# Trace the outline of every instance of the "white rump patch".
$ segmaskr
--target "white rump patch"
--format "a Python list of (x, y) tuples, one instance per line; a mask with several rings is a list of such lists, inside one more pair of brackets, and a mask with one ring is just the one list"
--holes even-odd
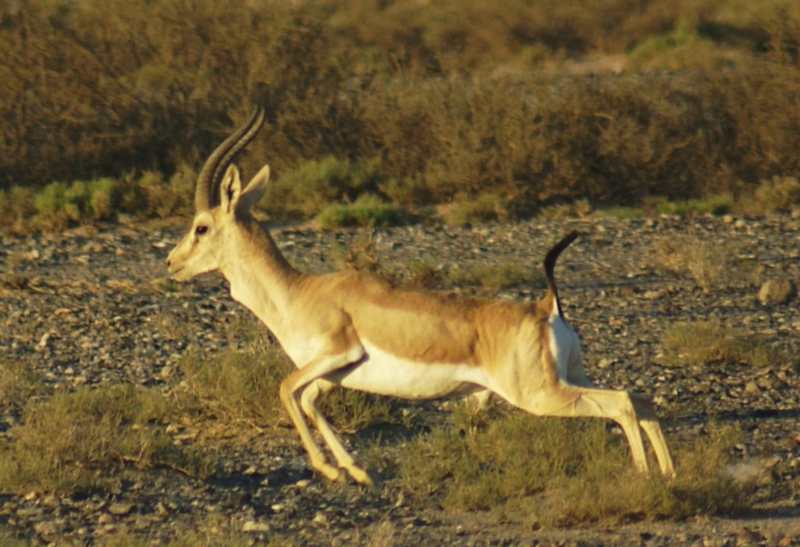
[(551, 338), (550, 339), (550, 348), (559, 378), (564, 382), (569, 383), (568, 376), (568, 369), (570, 360), (575, 353), (579, 352), (579, 340), (577, 335), (571, 326), (557, 313), (550, 316), (549, 322)]

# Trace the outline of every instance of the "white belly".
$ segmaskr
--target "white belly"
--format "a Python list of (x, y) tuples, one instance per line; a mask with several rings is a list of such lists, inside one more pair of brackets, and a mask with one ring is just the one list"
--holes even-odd
[(362, 340), (367, 356), (365, 360), (358, 365), (327, 377), (331, 381), (348, 388), (384, 395), (413, 399), (424, 399), (467, 394), (487, 386), (488, 379), (478, 366), (473, 365), (457, 364), (418, 363), (388, 353)]

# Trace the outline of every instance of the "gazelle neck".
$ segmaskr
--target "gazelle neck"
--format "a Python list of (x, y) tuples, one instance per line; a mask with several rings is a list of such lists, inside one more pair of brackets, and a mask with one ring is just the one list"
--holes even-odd
[(270, 234), (261, 228), (254, 219), (245, 219), (238, 222), (229, 233), (220, 262), (220, 271), (230, 284), (232, 297), (250, 310), (269, 328), (275, 330), (289, 303), (291, 287), (302, 275), (299, 271), (292, 267), (280, 251)]

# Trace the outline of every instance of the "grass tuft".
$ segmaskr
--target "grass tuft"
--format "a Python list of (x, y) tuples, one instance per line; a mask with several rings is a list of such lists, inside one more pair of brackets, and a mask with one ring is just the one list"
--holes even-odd
[(22, 362), (3, 359), (0, 363), (0, 410), (7, 412), (13, 409), (17, 410), (23, 407), (30, 397), (40, 391), (44, 384), (43, 379)]
[(32, 490), (49, 492), (104, 491), (112, 486), (111, 472), (120, 470), (127, 463), (143, 469), (159, 466), (166, 466), (194, 476), (202, 477), (211, 472), (212, 463), (198, 453), (175, 446), (165, 431), (165, 425), (170, 417), (170, 407), (165, 397), (156, 391), (141, 389), (128, 385), (119, 385), (104, 389), (83, 388), (71, 393), (59, 393), (24, 407), (22, 424), (13, 428), (11, 441), (0, 449), (0, 490), (8, 493), (23, 494)]
[(523, 286), (529, 289), (541, 289), (546, 287), (546, 280), (544, 275), (538, 268), (534, 269), (514, 262), (502, 262), (497, 264), (482, 263), (473, 265), (470, 269), (452, 269), (447, 274), (448, 282), (455, 286), (478, 286), (489, 292), (493, 293), (517, 286)]
[(278, 395), (280, 382), (295, 368), (278, 348), (267, 339), (265, 334), (240, 349), (230, 348), (213, 357), (207, 357), (197, 351), (187, 352), (180, 364), (188, 389), (188, 395), (197, 399), (202, 413), (213, 415), (217, 419), (234, 423), (240, 422), (261, 427), (275, 427), (283, 415)]
[(351, 203), (333, 203), (326, 206), (314, 217), (320, 226), (327, 229), (343, 227), (384, 227), (402, 224), (404, 216), (402, 210), (396, 206), (385, 202), (373, 194), (363, 194)]
[(658, 244), (657, 251), (661, 264), (668, 269), (678, 273), (686, 273), (694, 280), (699, 287), (706, 291), (711, 289), (723, 280), (729, 271), (730, 255), (728, 248), (724, 245), (694, 236), (684, 236), (665, 239)]
[(475, 198), (458, 199), (446, 208), (443, 214), (443, 218), (446, 223), (452, 225), (464, 225), (474, 223), (483, 223), (493, 221), (504, 221), (511, 217), (510, 206), (509, 201), (499, 195), (488, 193), (484, 193)]
[(676, 323), (666, 329), (662, 339), (668, 358), (672, 360), (683, 360), (692, 365), (702, 366), (715, 364), (724, 365), (742, 363), (760, 367), (772, 365), (786, 358), (763, 337), (745, 334), (722, 324), (716, 319)]
[(625, 437), (610, 434), (601, 420), (539, 418), (517, 411), (507, 411), (505, 415), (484, 425), (476, 425), (455, 414), (449, 425), (436, 428), (428, 435), (416, 438), (405, 447), (400, 458), (398, 478), (402, 485), (420, 496), (436, 493), (447, 510), (489, 510), (503, 514), (524, 512), (543, 525), (576, 525), (584, 523), (616, 523), (664, 516), (678, 518), (700, 513), (730, 513), (748, 505), (753, 500), (750, 485), (737, 482), (724, 473), (725, 461), (733, 442), (722, 430), (703, 439), (690, 449), (675, 453), (678, 476), (672, 484), (657, 474), (641, 475), (634, 471)]

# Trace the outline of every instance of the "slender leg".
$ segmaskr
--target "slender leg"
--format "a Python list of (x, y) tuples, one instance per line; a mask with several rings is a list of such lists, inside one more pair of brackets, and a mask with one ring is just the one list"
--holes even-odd
[(672, 459), (651, 400), (642, 395), (636, 394), (631, 394), (631, 399), (633, 403), (636, 413), (639, 418), (639, 424), (648, 437), (656, 455), (662, 474), (669, 478), (674, 478), (675, 472)]
[(649, 469), (644, 449), (636, 408), (631, 397), (627, 392), (574, 386), (562, 382), (550, 389), (544, 390), (536, 394), (533, 401), (529, 401), (506, 397), (511, 403), (533, 414), (540, 416), (585, 417), (599, 417), (609, 419), (619, 424), (625, 434), (631, 450), (633, 461), (638, 471), (645, 472)]
[[(281, 401), (289, 414), (300, 436), (301, 441), (309, 455), (310, 465), (331, 480), (338, 480), (341, 471), (328, 463), (323, 453), (314, 441), (308, 426), (302, 415), (298, 401), (303, 391), (309, 384), (331, 372), (359, 360), (363, 354), (363, 349), (359, 345), (341, 353), (325, 356), (311, 361), (301, 368), (294, 371), (281, 383), (280, 390)], [(328, 443), (328, 436), (323, 432), (323, 437)], [(332, 431), (328, 428), (329, 436), (334, 436)], [(332, 446), (331, 451), (336, 455), (336, 450)], [(341, 452), (345, 452), (343, 447), (339, 444)]]
[(374, 484), (367, 471), (357, 465), (352, 457), (346, 450), (326, 419), (317, 409), (315, 403), (321, 391), (318, 382), (311, 382), (302, 392), (300, 399), (300, 405), (306, 415), (314, 424), (327, 444), (337, 462), (338, 466), (346, 470), (356, 482), (372, 487)]
[[(675, 474), (672, 460), (656, 414), (650, 399), (643, 395), (630, 393), (630, 399), (637, 417), (638, 424), (648, 437), (655, 453), (662, 474), (669, 478), (674, 478)], [(586, 378), (581, 359), (574, 359), (570, 364), (568, 377), (571, 384), (581, 387), (598, 389)]]

